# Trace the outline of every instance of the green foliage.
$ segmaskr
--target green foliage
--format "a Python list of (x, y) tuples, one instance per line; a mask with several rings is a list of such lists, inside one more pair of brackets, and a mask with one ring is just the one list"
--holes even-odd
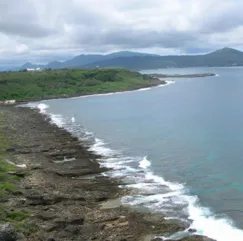
[(14, 99), (18, 101), (55, 97), (79, 95), (98, 93), (102, 93), (112, 91), (117, 91), (133, 89), (160, 83), (158, 82), (160, 81), (152, 80), (139, 73), (120, 69), (105, 69), (83, 70), (62, 69), (60, 70), (28, 72), (24, 71), (16, 72), (0, 72), (0, 101)]

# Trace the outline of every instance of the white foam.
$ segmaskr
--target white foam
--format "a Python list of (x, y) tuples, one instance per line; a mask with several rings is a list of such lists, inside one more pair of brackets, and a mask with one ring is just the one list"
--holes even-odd
[(98, 154), (103, 156), (108, 157), (115, 153), (116, 152), (106, 147), (104, 141), (100, 139), (96, 138), (95, 139), (95, 143), (91, 146), (89, 150), (94, 152)]
[(146, 87), (148, 88), (143, 88), (136, 90), (139, 91), (144, 91), (149, 90), (153, 87)]
[(76, 121), (75, 117), (72, 117), (71, 119), (72, 123), (75, 123)]
[(156, 183), (161, 184), (161, 185), (169, 187), (170, 189), (174, 191), (179, 190), (183, 190), (184, 188), (183, 184), (178, 183), (174, 183), (166, 181), (161, 177), (158, 176), (153, 174), (153, 172), (147, 172), (145, 177), (147, 180), (151, 180), (155, 182)]
[(165, 83), (166, 81), (166, 85), (174, 84), (176, 82), (171, 80), (166, 80)]
[(188, 196), (184, 196), (184, 197), (188, 202), (189, 203), (188, 207), (188, 211), (190, 215), (189, 218), (193, 220), (191, 227), (192, 228), (197, 230), (197, 233), (202, 235), (207, 236), (218, 241), (229, 241), (227, 240), (242, 241), (243, 239), (243, 230), (241, 230), (235, 227), (232, 221), (228, 218), (217, 218), (209, 209), (199, 206), (197, 197)]
[(139, 163), (139, 167), (143, 169), (145, 169), (151, 166), (151, 162), (147, 160), (147, 156), (145, 156)]
[(46, 109), (50, 107), (46, 104), (42, 103), (41, 103), (37, 105), (37, 107), (40, 111), (40, 113), (46, 113)]
[(63, 118), (62, 115), (54, 114), (50, 114), (51, 121), (52, 123), (57, 125), (57, 126), (62, 128), (63, 127), (65, 123)]

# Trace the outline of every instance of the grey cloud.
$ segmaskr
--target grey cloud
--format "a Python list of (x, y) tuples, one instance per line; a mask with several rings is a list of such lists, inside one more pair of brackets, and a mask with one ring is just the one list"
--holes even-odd
[(243, 25), (243, 17), (242, 13), (243, 3), (239, 3), (239, 4), (226, 8), (223, 10), (218, 12), (213, 10), (214, 9), (210, 9), (208, 15), (202, 20), (201, 27), (201, 33), (221, 33), (226, 32)]
[(57, 32), (57, 31), (50, 29), (44, 27), (34, 23), (23, 23), (5, 22), (0, 20), (0, 32), (5, 33), (3, 34), (15, 35), (23, 37), (29, 37), (34, 38), (45, 37), (53, 34)]
[[(83, 53), (100, 52), (128, 49), (145, 49), (156, 48), (189, 51), (193, 49), (193, 54), (204, 49), (213, 49), (222, 47), (220, 40), (223, 36), (228, 42), (227, 46), (242, 46), (239, 32), (235, 33), (234, 29), (243, 25), (243, 16), (241, 12), (243, 5), (240, 0), (232, 0), (223, 2), (219, 0), (175, 0), (171, 1), (163, 0), (140, 1), (136, 0), (104, 0), (100, 1), (94, 0), (30, 0), (0, 0), (0, 48), (1, 54), (0, 63), (10, 63), (14, 57), (18, 62), (32, 61), (37, 62), (47, 62), (53, 60), (64, 60), (71, 56)], [(25, 45), (29, 48), (27, 54), (16, 51), (20, 45)], [(5, 36), (1, 40), (1, 31)]]
[(175, 48), (183, 46), (186, 47), (192, 42), (197, 40), (197, 35), (193, 32), (186, 32), (170, 31), (160, 32), (148, 30), (139, 30), (131, 28), (116, 28), (105, 30), (94, 28), (81, 28), (79, 32), (78, 30), (73, 37), (78, 44), (88, 46), (97, 46), (114, 45), (119, 46), (122, 48), (141, 48), (154, 47), (171, 48)]

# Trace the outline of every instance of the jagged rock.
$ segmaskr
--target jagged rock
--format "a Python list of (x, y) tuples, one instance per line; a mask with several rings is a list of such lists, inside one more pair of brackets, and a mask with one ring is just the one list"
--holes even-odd
[(193, 233), (194, 233), (198, 230), (194, 229), (190, 229), (192, 228), (188, 229), (188, 232)]
[(0, 225), (0, 241), (16, 241), (17, 239), (16, 233), (15, 233), (13, 225), (12, 225), (8, 223), (9, 224), (4, 224)]

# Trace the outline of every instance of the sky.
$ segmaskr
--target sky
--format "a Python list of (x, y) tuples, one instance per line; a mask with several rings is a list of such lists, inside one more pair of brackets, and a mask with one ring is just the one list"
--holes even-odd
[(123, 50), (128, 50), (166, 55), (175, 54), (191, 54), (206, 53), (224, 47), (230, 47), (243, 50), (243, 0), (117, 0), (0, 0), (0, 66), (6, 65), (20, 65), (28, 61), (35, 63), (45, 63), (55, 60), (66, 60), (80, 54), (99, 53), (108, 53)]

